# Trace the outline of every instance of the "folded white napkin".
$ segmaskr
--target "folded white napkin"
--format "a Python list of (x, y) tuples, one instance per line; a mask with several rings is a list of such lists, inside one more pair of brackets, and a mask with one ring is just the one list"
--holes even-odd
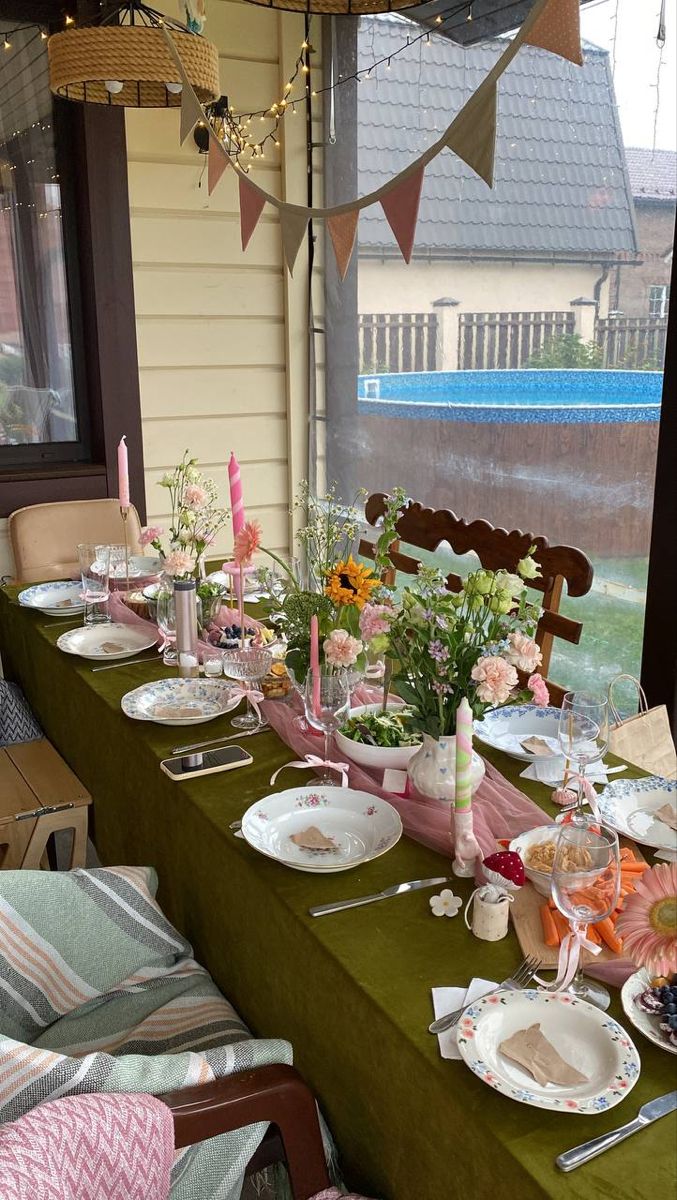
[[(468, 988), (458, 987), (440, 987), (432, 989), (433, 1008), (436, 1019), (459, 1008), (470, 1004), (496, 987), (497, 983), (480, 978), (473, 978)], [(437, 1036), (441, 1055), (444, 1059), (461, 1060), (461, 1055), (456, 1041), (457, 1028), (455, 1027)]]
[(677, 850), (667, 848), (653, 851), (655, 858), (664, 860), (668, 862), (672, 862), (677, 861)]
[[(564, 777), (565, 767), (565, 761), (563, 757), (548, 759), (541, 759), (534, 762), (521, 772), (521, 777), (538, 781), (548, 785), (557, 785), (561, 783)], [(589, 765), (586, 769), (586, 777), (593, 783), (607, 784), (609, 775), (619, 773), (626, 769), (622, 767), (608, 767), (602, 762)], [(576, 785), (574, 781), (571, 786), (575, 789)]]

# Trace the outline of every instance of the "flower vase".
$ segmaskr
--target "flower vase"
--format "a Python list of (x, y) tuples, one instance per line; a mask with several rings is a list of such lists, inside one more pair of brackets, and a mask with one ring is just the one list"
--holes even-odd
[[(449, 804), (453, 803), (455, 798), (455, 786), (456, 740), (454, 735), (448, 735), (435, 739), (424, 733), (422, 745), (410, 759), (407, 770), (408, 777), (414, 789), (422, 795)], [(471, 767), (471, 784), (473, 795), (485, 774), (484, 764), (481, 758), (473, 752)]]

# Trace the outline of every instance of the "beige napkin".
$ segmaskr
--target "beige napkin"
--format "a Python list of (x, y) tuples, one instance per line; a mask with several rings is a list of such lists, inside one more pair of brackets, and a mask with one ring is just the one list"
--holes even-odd
[(655, 815), (659, 820), (665, 824), (671, 829), (677, 831), (677, 811), (670, 803), (666, 803), (660, 808), (655, 811)]
[(499, 1049), (501, 1053), (527, 1070), (540, 1085), (551, 1083), (561, 1085), (571, 1085), (587, 1082), (588, 1078), (564, 1061), (552, 1045), (541, 1032), (540, 1025), (536, 1023), (525, 1030), (520, 1030), (500, 1044)]
[(336, 851), (337, 847), (333, 840), (328, 838), (315, 826), (311, 826), (306, 829), (290, 836), (290, 840), (302, 849), (317, 851)]

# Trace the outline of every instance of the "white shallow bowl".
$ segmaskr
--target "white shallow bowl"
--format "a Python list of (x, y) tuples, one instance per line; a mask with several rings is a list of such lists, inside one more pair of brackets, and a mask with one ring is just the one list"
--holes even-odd
[[(133, 579), (136, 586), (142, 586), (146, 582), (156, 579), (163, 571), (163, 561), (159, 556), (136, 555), (130, 555), (129, 562), (129, 573), (130, 583)], [(126, 580), (126, 571), (124, 561), (117, 561), (111, 568), (109, 576), (111, 587), (120, 587)]]
[[(640, 1074), (640, 1058), (636, 1048), (626, 1032), (614, 1019), (585, 1001), (564, 994), (528, 990), (499, 993), (479, 999), (466, 1009), (457, 1027), (457, 1043), (466, 1065), (485, 1083), (511, 1099), (544, 1109), (589, 1115), (606, 1111), (621, 1102), (635, 1085)], [(586, 1081), (575, 1085), (538, 1084), (529, 1072), (500, 1053), (499, 1046), (504, 1040), (536, 1023), (540, 1024), (541, 1031), (565, 1061), (588, 1077)]]
[(552, 752), (552, 758), (563, 757), (558, 740), (558, 732), (561, 709), (554, 707), (542, 707), (531, 704), (504, 706), (487, 713), (483, 719), (474, 721), (474, 733), (477, 740), (518, 760), (529, 763), (547, 759), (545, 755), (534, 755), (524, 750), (521, 745), (522, 740), (534, 736), (538, 736), (547, 742)]
[(644, 778), (615, 780), (606, 786), (597, 800), (600, 817), (613, 829), (640, 844), (657, 849), (677, 850), (677, 832), (655, 816), (656, 810), (667, 804), (677, 811), (677, 782), (656, 775)]
[(63, 616), (71, 613), (75, 615), (83, 612), (85, 607), (84, 602), (81, 597), (82, 586), (80, 581), (66, 580), (45, 583), (32, 586), (19, 593), (18, 600), (20, 605), (38, 610), (47, 615), (54, 615)]
[[(156, 645), (157, 637), (131, 624), (119, 623), (108, 623), (80, 627), (63, 633), (57, 640), (57, 646), (66, 653), (93, 660), (124, 660)], [(117, 650), (107, 650), (106, 645), (116, 645), (121, 647)]]
[[(313, 873), (336, 873), (370, 861), (384, 854), (398, 842), (402, 834), (402, 825), (399, 815), (391, 804), (366, 792), (340, 787), (324, 787), (319, 785), (293, 788), (271, 795), (257, 802), (247, 810), (242, 819), (242, 834), (249, 845), (264, 855), (292, 869)], [(332, 840), (335, 848), (329, 852), (303, 849), (290, 840), (292, 835), (303, 832), (312, 826), (318, 828), (325, 837)]]
[(637, 997), (650, 986), (650, 980), (647, 972), (641, 968), (627, 979), (621, 990), (621, 1000), (624, 1012), (632, 1024), (649, 1040), (669, 1053), (677, 1054), (677, 1047), (673, 1046), (662, 1033), (659, 1027), (659, 1018), (640, 1009), (635, 1002)]
[[(354, 741), (343, 734), (339, 728), (335, 736), (336, 744), (341, 754), (346, 756), (358, 765), (373, 769), (383, 770), (388, 769), (405, 770), (412, 756), (420, 748), (420, 744), (403, 747), (380, 747)], [(349, 718), (379, 712), (383, 706), (379, 703), (350, 708)], [(395, 710), (403, 706), (399, 704), (389, 704), (387, 708)]]
[(184, 726), (205, 723), (232, 710), (239, 704), (241, 696), (233, 696), (232, 684), (220, 679), (172, 678), (144, 684), (124, 695), (121, 701), (123, 712), (132, 719), (170, 726)]
[(557, 839), (562, 828), (558, 823), (540, 826), (521, 834), (510, 842), (509, 849), (519, 854), (524, 864), (526, 876), (541, 895), (550, 897), (551, 893), (551, 873), (536, 870), (528, 866), (525, 856), (530, 848), (544, 842)]

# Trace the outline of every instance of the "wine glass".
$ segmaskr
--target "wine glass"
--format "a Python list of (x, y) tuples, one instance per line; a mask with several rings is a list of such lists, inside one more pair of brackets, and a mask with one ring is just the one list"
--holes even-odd
[(246, 686), (247, 698), (247, 713), (234, 717), (231, 722), (233, 727), (246, 731), (252, 731), (266, 724), (256, 714), (251, 706), (249, 695), (252, 685), (263, 679), (270, 669), (273, 657), (269, 650), (253, 646), (223, 651), (223, 672), (226, 677), (241, 681)]
[(111, 619), (108, 609), (110, 561), (110, 545), (84, 543), (77, 546), (85, 607), (84, 624), (108, 623)]
[[(320, 671), (316, 673), (311, 670), (306, 677), (304, 699), (306, 719), (311, 728), (324, 733), (324, 761), (329, 759), (331, 740), (335, 732), (348, 712), (350, 705), (350, 691), (348, 674), (344, 671), (329, 673)], [(318, 776), (309, 782), (314, 785), (329, 786), (335, 785), (330, 769), (325, 767)]]
[(587, 819), (582, 810), (585, 803), (585, 771), (588, 764), (601, 759), (607, 751), (609, 739), (608, 700), (606, 696), (588, 694), (583, 692), (567, 692), (563, 698), (558, 727), (558, 741), (568, 762), (576, 762), (578, 770), (578, 798), (574, 818), (576, 823), (585, 823)]
[[(572, 822), (562, 826), (555, 848), (551, 880), (552, 896), (560, 912), (569, 920), (573, 934), (582, 936), (588, 926), (602, 921), (611, 916), (618, 904), (620, 891), (620, 857), (618, 836), (615, 831), (603, 825), (582, 825)], [(584, 978), (580, 963), (575, 976), (566, 992), (588, 1001), (604, 1011), (610, 1004), (609, 992), (601, 984)]]
[(174, 594), (173, 590), (165, 589), (159, 591), (154, 598), (156, 609), (156, 617), (158, 628), (164, 638), (163, 661), (164, 665), (174, 667), (178, 666), (178, 659), (176, 647), (176, 618)]

